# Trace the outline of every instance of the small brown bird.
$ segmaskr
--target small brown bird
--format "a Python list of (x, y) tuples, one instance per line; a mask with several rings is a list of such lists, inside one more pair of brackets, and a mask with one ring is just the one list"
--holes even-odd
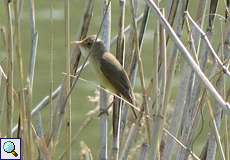
[[(122, 95), (126, 100), (132, 104), (134, 104), (134, 97), (130, 81), (127, 74), (125, 70), (118, 60), (116, 58), (114, 55), (107, 51), (104, 45), (102, 40), (98, 39), (97, 40), (95, 35), (91, 35), (80, 41), (75, 41), (72, 43), (79, 45), (81, 52), (84, 55), (82, 56), (86, 56), (90, 53), (91, 54), (89, 58), (90, 63), (92, 64), (93, 68), (94, 69), (102, 87), (108, 89), (114, 93), (118, 95)], [(133, 108), (131, 109), (133, 110), (133, 111), (136, 118), (136, 114)]]

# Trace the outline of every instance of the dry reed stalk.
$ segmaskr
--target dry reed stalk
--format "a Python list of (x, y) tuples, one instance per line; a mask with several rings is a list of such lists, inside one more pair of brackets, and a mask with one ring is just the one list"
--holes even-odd
[(197, 155), (192, 152), (189, 148), (180, 141), (166, 129), (164, 127), (163, 131), (169, 135), (176, 143), (189, 152), (192, 157), (197, 160), (201, 160)]
[[(125, 31), (127, 30), (125, 28), (124, 32), (127, 36), (126, 37), (128, 38), (125, 38), (130, 40), (127, 43), (127, 47), (124, 48), (126, 48), (124, 68), (128, 71), (126, 72), (129, 73), (129, 78), (131, 82), (132, 87), (133, 86), (135, 85), (137, 68), (137, 56), (138, 55), (134, 54), (133, 44), (134, 38), (134, 29), (132, 24), (131, 24), (126, 28), (129, 28), (129, 33)], [(126, 103), (126, 107), (123, 108), (121, 118), (121, 127), (120, 131), (121, 136), (119, 137), (124, 138), (123, 134), (125, 130), (126, 125), (128, 116), (128, 107), (129, 107)], [(140, 15), (142, 16), (137, 17), (137, 13), (136, 12), (134, 13), (135, 19), (135, 21), (140, 22), (139, 18), (140, 19), (141, 17), (142, 22), (142, 27), (140, 28), (142, 28), (146, 25), (143, 25), (143, 23), (147, 20), (145, 20), (147, 16), (146, 15), (146, 11), (143, 12), (145, 13)], [(140, 36), (139, 38), (143, 37), (140, 32)], [(137, 9), (134, 8), (135, 12)], [(123, 140), (121, 139), (120, 141), (122, 142)], [(143, 33), (144, 35), (144, 32)], [(130, 64), (132, 65), (129, 65)]]
[[(145, 5), (144, 13), (142, 22), (140, 27), (139, 36), (139, 40), (138, 38), (139, 42), (139, 47), (141, 50), (144, 41), (144, 37), (146, 30), (149, 18), (150, 10), (148, 5)], [(135, 20), (137, 24), (138, 26), (138, 21), (136, 20)], [(141, 55), (141, 52), (140, 53)]]
[[(67, 75), (70, 75), (71, 73), (70, 68), (71, 62), (70, 57), (71, 59), (70, 44), (70, 2), (71, 1), (67, 0), (64, 2), (65, 20), (65, 47), (66, 67), (66, 71)], [(72, 132), (72, 128), (71, 113), (72, 115), (71, 108), (71, 95), (70, 95), (67, 100), (66, 104), (65, 127), (66, 146), (66, 150), (67, 150), (65, 159), (67, 160), (71, 160), (72, 155), (71, 157), (72, 150), (71, 143), (72, 135), (71, 130)], [(67, 76), (65, 86), (66, 98), (70, 90), (71, 78), (70, 76)]]
[[(209, 141), (207, 148), (208, 152), (207, 155), (207, 159), (215, 159), (215, 152), (216, 144), (214, 136), (210, 136)], [(215, 12), (217, 5), (217, 1), (211, 1), (210, 8), (210, 14), (213, 14)], [(216, 108), (217, 110), (216, 114), (215, 114), (217, 119), (218, 119), (217, 121), (219, 125), (218, 126), (220, 125), (220, 120), (221, 122), (220, 116), (221, 112), (221, 108)], [(212, 56), (216, 58), (217, 56), (217, 55), (213, 53), (215, 52), (210, 43), (208, 43), (208, 39), (206, 37), (205, 42), (206, 40), (206, 45), (211, 49), (211, 53), (215, 56)], [(214, 17), (215, 16), (210, 16), (209, 19), (209, 26), (208, 30), (211, 30), (212, 29), (212, 25)], [(217, 60), (219, 65), (220, 65), (220, 60)], [(201, 30), (199, 27), (198, 31), (201, 32), (200, 30)], [(222, 68), (226, 68), (227, 67), (221, 66)], [(202, 34), (203, 35), (205, 35), (204, 31)], [(198, 28), (196, 25), (195, 28)]]
[[(52, 141), (53, 144), (56, 145), (58, 141), (58, 137), (60, 132), (61, 125), (64, 113), (65, 113), (65, 104), (67, 100), (68, 96), (66, 98), (65, 89), (66, 91), (65, 85), (68, 76), (66, 77), (65, 77), (61, 85), (60, 93), (58, 94), (57, 105), (55, 106), (54, 113), (52, 128), (51, 134), (49, 140), (48, 144), (49, 143)], [(80, 39), (84, 37), (85, 37), (88, 31), (90, 22), (92, 16), (92, 12), (94, 7), (94, 0), (89, 0), (86, 2), (86, 6), (83, 17), (83, 22), (82, 22), (78, 38), (76, 39)], [(71, 75), (75, 75), (78, 65), (80, 58), (80, 51), (78, 47), (77, 46), (72, 50), (71, 54), (70, 71)], [(74, 86), (72, 79), (71, 81), (71, 85), (70, 92), (67, 94), (70, 95), (71, 90), (72, 86)]]
[[(0, 66), (1, 79), (2, 81), (2, 79), (6, 81), (7, 80), (7, 76), (3, 69), (1, 65)], [(0, 84), (1, 84), (1, 83), (0, 82)]]
[[(145, 91), (144, 76), (142, 61), (140, 57), (140, 47), (142, 46), (143, 38), (143, 37), (147, 23), (148, 17), (148, 11), (149, 13), (148, 7), (145, 11), (144, 16), (144, 20), (142, 23), (141, 31), (139, 39), (138, 38), (137, 27), (137, 23), (135, 20), (135, 18), (137, 14), (137, 2), (135, 1), (130, 0), (130, 6), (132, 18), (132, 32), (130, 33), (130, 37), (129, 54), (131, 54), (131, 59), (130, 72), (131, 82), (133, 85), (136, 77), (137, 65), (138, 62), (139, 68), (138, 67), (141, 81), (142, 89), (144, 100), (141, 106), (141, 111), (139, 115), (138, 114), (138, 118), (135, 123), (135, 124), (131, 125), (134, 127), (129, 130), (128, 137), (122, 149), (119, 160), (120, 159), (126, 159), (133, 143), (130, 139), (135, 139), (136, 135), (137, 130), (138, 132), (140, 121), (143, 115), (143, 109), (144, 107), (147, 114), (148, 112), (147, 103)], [(122, 125), (122, 132), (123, 132), (126, 121), (127, 111), (124, 107), (122, 118), (123, 127)], [(147, 136), (149, 140), (150, 138), (150, 132), (148, 122), (147, 124)], [(146, 118), (146, 122), (150, 121)]]
[[(196, 10), (196, 16), (195, 20), (200, 27), (203, 28), (205, 16), (205, 14), (207, 10), (207, 6), (208, 0), (199, 0), (197, 12)], [(192, 28), (192, 36), (194, 37), (194, 41), (197, 54), (198, 53), (200, 52), (200, 43), (201, 41), (199, 32), (196, 32), (198, 31), (194, 28)]]
[[(161, 58), (162, 72), (163, 70), (162, 77), (159, 77), (159, 80), (160, 78), (162, 82), (161, 84), (159, 96), (159, 103), (158, 108), (154, 109), (153, 117), (152, 136), (152, 159), (157, 159), (157, 157), (160, 157), (160, 151), (161, 137), (165, 119), (166, 107), (166, 101), (165, 97), (166, 91), (167, 71), (167, 67), (166, 48), (166, 36), (165, 31), (162, 25), (160, 25), (159, 28), (159, 50), (159, 54), (161, 54), (162, 60)], [(162, 10), (162, 14), (164, 15), (164, 10)]]
[[(169, 14), (167, 19), (170, 25), (173, 26), (173, 25), (176, 15), (179, 4), (179, 2), (183, 2), (179, 0), (173, 0), (170, 7)], [(168, 44), (169, 36), (169, 35), (167, 35), (167, 42)]]
[[(140, 78), (142, 93), (143, 101), (142, 105), (147, 116), (149, 114), (149, 110), (147, 100), (146, 90), (145, 83), (144, 74), (143, 63), (141, 57), (141, 47), (140, 49), (142, 43), (139, 43), (139, 41), (137, 29), (137, 24), (135, 20), (135, 16), (136, 14), (133, 1), (131, 0), (130, 1), (130, 6), (132, 18), (132, 22), (134, 34), (133, 44), (134, 48), (134, 55), (137, 59), (136, 63), (138, 64), (138, 70)], [(150, 132), (150, 123), (148, 118), (144, 119), (146, 120), (147, 136), (148, 141), (149, 143), (151, 135)], [(143, 36), (141, 40), (140, 38), (140, 42), (142, 42)], [(146, 10), (147, 12), (145, 13), (148, 13), (148, 9)], [(145, 16), (148, 17), (148, 14)], [(138, 116), (141, 117), (141, 115)], [(135, 121), (138, 122), (138, 121), (139, 120)]]
[[(1, 71), (0, 76), (0, 91), (2, 90), (4, 94), (2, 95), (0, 107), (1, 108), (0, 111), (0, 120), (4, 125), (5, 121), (4, 123), (5, 117), (2, 115), (5, 115), (5, 111), (4, 113), (5, 107), (7, 105), (4, 105), (6, 96), (6, 91), (4, 91), (6, 85), (3, 85), (2, 84), (3, 81), (1, 80), (3, 80), (6, 81), (7, 79), (6, 73), (4, 71), (1, 64), (0, 65), (0, 73)], [(1, 39), (4, 46), (6, 46), (6, 36), (5, 29), (2, 25), (0, 28), (0, 34), (2, 38), (3, 39)], [(2, 135), (4, 131), (4, 129), (2, 128), (0, 128), (0, 134)], [(7, 48), (4, 49), (7, 50)], [(1, 86), (2, 85), (2, 88)]]
[(80, 143), (81, 150), (80, 153), (81, 151), (80, 155), (80, 159), (83, 160), (93, 160), (93, 156), (92, 155), (91, 150), (83, 141), (81, 142)]
[[(36, 132), (36, 136), (34, 133), (33, 135), (33, 139), (35, 137), (37, 141), (35, 141), (36, 142), (40, 142), (44, 143), (45, 142), (45, 138), (43, 126), (42, 117), (40, 112), (36, 117), (33, 122), (34, 122), (34, 128), (31, 129), (34, 129), (34, 132)], [(47, 147), (47, 144), (43, 144), (43, 147), (38, 145), (41, 143), (35, 143), (36, 144), (37, 144), (38, 153), (38, 157), (41, 157), (42, 160), (42, 158), (45, 159), (42, 157), (46, 157), (47, 154), (44, 154), (47, 152), (43, 152), (45, 151), (42, 149)], [(33, 134), (33, 130), (32, 131)], [(34, 140), (33, 142), (34, 144)]]
[[(51, 118), (53, 115), (53, 103), (52, 94), (54, 90), (54, 72), (53, 74), (54, 66), (54, 32), (52, 28), (54, 27), (54, 23), (53, 6), (53, 1), (51, 0), (49, 6), (50, 4), (50, 96), (49, 94), (50, 98), (50, 114)], [(51, 121), (50, 124), (50, 128), (52, 131), (52, 118), (50, 120)]]
[[(191, 69), (189, 73), (190, 75), (188, 82), (188, 88), (186, 92), (185, 106), (183, 106), (184, 110), (183, 111), (183, 115), (181, 123), (181, 132), (180, 138), (181, 142), (187, 146), (189, 149), (192, 144), (192, 136), (195, 132), (194, 125), (196, 124), (194, 120), (198, 121), (196, 114), (197, 113), (197, 109), (199, 108), (197, 104), (197, 99), (199, 95), (200, 89), (201, 86), (198, 85), (199, 81), (199, 79), (195, 79), (194, 71), (192, 70), (191, 72)], [(177, 157), (178, 159), (182, 159), (189, 156), (188, 154), (189, 152), (180, 147), (180, 151), (178, 152)], [(192, 84), (196, 84), (197, 82), (197, 86)]]
[[(220, 134), (219, 133), (217, 124), (215, 118), (213, 110), (211, 104), (210, 100), (209, 99), (207, 103), (208, 103), (209, 114), (210, 113), (213, 124), (215, 136), (216, 141), (218, 146), (220, 150), (220, 155), (222, 160), (225, 160), (226, 159), (225, 156), (221, 142), (220, 138)], [(215, 159), (215, 151), (214, 154), (212, 152), (211, 154), (207, 152), (206, 159), (209, 158)], [(209, 151), (208, 147), (207, 150)], [(216, 149), (216, 148), (217, 147), (213, 148)]]
[[(27, 82), (26, 86), (27, 91), (25, 95), (25, 101), (26, 105), (22, 106), (24, 107), (24, 117), (22, 117), (22, 120), (23, 132), (25, 135), (24, 139), (25, 147), (27, 154), (25, 157), (25, 159), (31, 159), (32, 157), (32, 153), (34, 153), (32, 140), (31, 125), (31, 120), (30, 111), (32, 107), (33, 89), (34, 76), (36, 59), (37, 52), (38, 34), (36, 30), (35, 15), (35, 7), (34, 0), (30, 0), (29, 3), (30, 21), (31, 37), (32, 45), (31, 43), (31, 48), (30, 59), (28, 69), (29, 69), (27, 75)], [(41, 123), (39, 116), (37, 119), (39, 124), (38, 125), (38, 126), (42, 126)], [(42, 130), (38, 131), (40, 132), (44, 131)]]
[[(142, 89), (143, 95), (146, 99), (145, 90), (145, 82), (144, 77), (143, 66), (142, 61), (140, 55), (141, 51), (140, 53), (140, 47), (138, 38), (137, 25), (136, 21), (135, 20), (135, 16), (136, 14), (133, 2), (133, 0), (130, 0), (130, 6), (132, 18), (132, 24), (134, 35), (134, 41), (133, 39), (134, 47), (134, 54), (137, 58), (136, 64), (137, 62), (139, 66), (138, 68), (139, 68), (138, 72), (139, 70), (140, 76), (141, 85)], [(147, 101), (145, 99), (145, 105), (147, 105)]]
[[(181, 75), (181, 76), (178, 94), (177, 95), (175, 104), (173, 108), (175, 108), (173, 113), (172, 115), (172, 119), (170, 122), (169, 126), (170, 126), (169, 130), (171, 134), (177, 135), (181, 124), (182, 120), (183, 111), (186, 106), (186, 96), (190, 94), (188, 94), (190, 89), (188, 84), (191, 83), (190, 80), (191, 69), (185, 62), (182, 67), (183, 69)], [(165, 149), (163, 155), (164, 158), (168, 157), (167, 158), (172, 156), (172, 151), (174, 143), (173, 142), (168, 135), (166, 140), (167, 140), (165, 144)], [(167, 142), (168, 140), (168, 144)]]
[(182, 54), (186, 60), (195, 72), (197, 75), (203, 82), (209, 91), (218, 102), (224, 110), (229, 111), (230, 111), (230, 105), (229, 103), (224, 101), (223, 99), (219, 94), (214, 87), (207, 78), (200, 68), (196, 63), (191, 56), (191, 55), (187, 49), (183, 44), (174, 31), (165, 18), (164, 18), (156, 4), (156, 3), (151, 0), (145, 0), (145, 1), (150, 7), (150, 8), (154, 10), (157, 15), (161, 20), (161, 22), (164, 26), (165, 27), (167, 32), (169, 32), (171, 36), (177, 45)]
[[(100, 155), (100, 159), (105, 160), (109, 159), (108, 158), (108, 122), (107, 107), (109, 106), (108, 101), (108, 95), (104, 90), (100, 89), (100, 112), (102, 113), (100, 116)], [(102, 30), (102, 40), (104, 43), (106, 50), (110, 51), (110, 45), (111, 27), (111, 0), (104, 0), (103, 3), (104, 3), (103, 8)], [(100, 30), (99, 31), (100, 33)]]
[[(167, 80), (166, 89), (166, 93), (165, 98), (166, 96), (166, 101), (167, 103), (170, 97), (171, 91), (171, 83), (174, 76), (175, 67), (177, 59), (178, 54), (177, 52), (178, 50), (176, 44), (174, 44), (172, 51), (171, 58), (170, 58), (168, 67), (167, 72)], [(187, 10), (188, 6), (189, 0), (185, 0), (187, 1), (181, 1), (179, 4), (179, 8), (177, 10), (178, 14), (176, 18), (176, 22), (175, 22), (177, 25), (176, 34), (177, 32), (178, 37), (181, 37), (182, 32), (184, 23), (184, 12)]]
[(133, 123), (130, 128), (128, 135), (126, 139), (126, 141), (123, 147), (119, 156), (119, 160), (126, 160), (128, 156), (129, 151), (133, 143), (135, 137), (136, 137), (138, 129), (139, 129), (139, 125), (138, 125), (135, 123)]
[(190, 27), (189, 22), (187, 17), (185, 17), (186, 23), (186, 28), (189, 35), (189, 46), (192, 52), (192, 55), (197, 64), (199, 65), (198, 55), (196, 50), (195, 41), (192, 33), (193, 33), (191, 28), (193, 27)]
[[(82, 122), (78, 130), (75, 134), (72, 139), (71, 144), (72, 146), (75, 142), (76, 144), (76, 141), (79, 141), (79, 136), (82, 131), (91, 123), (89, 122), (92, 122), (99, 113), (99, 107), (91, 111), (88, 112), (91, 112), (87, 114), (87, 118)], [(63, 159), (65, 154), (66, 154), (66, 150), (64, 151), (62, 152), (64, 153), (61, 153), (58, 159)]]
[(211, 83), (208, 80), (201, 70), (196, 64), (195, 62), (191, 57), (188, 51), (183, 45), (174, 32), (166, 20), (164, 19), (156, 5), (153, 1), (147, 0), (146, 1), (149, 5), (149, 6), (155, 10), (157, 14), (161, 19), (161, 21), (172, 35), (173, 35), (173, 39), (176, 41), (179, 48), (185, 56), (186, 60), (188, 60), (189, 63), (198, 75), (203, 81), (204, 82), (206, 87), (208, 87), (209, 91), (211, 91), (212, 95), (216, 98), (219, 103), (222, 104), (222, 108), (229, 109), (229, 103), (225, 102), (223, 99), (215, 89)]
[[(120, 143), (120, 136), (121, 114), (124, 102), (115, 97), (114, 96), (113, 107), (113, 141), (112, 148), (111, 159), (116, 160), (118, 160), (119, 155)], [(118, 28), (118, 34), (116, 52), (116, 57), (123, 66), (124, 66), (125, 50), (125, 39), (124, 30), (125, 14), (125, 10), (126, 0), (119, 0), (120, 13), (119, 17)]]
[[(150, 115), (151, 115), (153, 118), (157, 110), (159, 107), (159, 76), (158, 72), (159, 60), (159, 51), (160, 53), (159, 45), (160, 41), (159, 30), (159, 21), (157, 17), (155, 20), (156, 21), (156, 25), (154, 34), (153, 45), (153, 79), (153, 87), (154, 85), (152, 97), (153, 101), (152, 108)], [(155, 140), (152, 138), (156, 135), (153, 134), (153, 128), (152, 127), (151, 134), (150, 149), (148, 156), (149, 159), (154, 159), (155, 155), (154, 151), (155, 147), (153, 144), (155, 143)], [(153, 119), (152, 126), (153, 127), (154, 119), (154, 117)], [(159, 5), (159, 3), (157, 0), (157, 5)]]
[[(181, 74), (181, 76), (179, 84), (180, 84), (178, 93), (176, 97), (174, 108), (174, 111), (172, 115), (172, 119), (169, 125), (169, 132), (174, 135), (177, 135), (181, 124), (183, 113), (183, 111), (186, 106), (185, 104), (186, 100), (186, 93), (189, 91), (188, 84), (190, 78), (191, 70), (190, 66), (187, 66), (189, 65), (185, 63), (182, 68), (183, 68), (183, 70)], [(168, 158), (172, 156), (172, 152), (174, 147), (174, 142), (168, 135), (167, 138), (165, 142), (165, 146), (163, 154), (163, 158)]]
[[(208, 99), (207, 94), (207, 93), (206, 89), (203, 89), (203, 91), (201, 91), (202, 93), (200, 100), (200, 101), (197, 108), (200, 108), (205, 105), (205, 101), (207, 97)], [(209, 144), (208, 142), (210, 139), (210, 135), (209, 138), (208, 138), (206, 143), (205, 146), (204, 146), (200, 157), (202, 158), (200, 159), (206, 159), (203, 157), (207, 157), (207, 152)], [(216, 76), (217, 70), (218, 67), (216, 66), (212, 69), (210, 79), (213, 79), (214, 76)], [(204, 120), (202, 117), (202, 124)], [(219, 113), (217, 113), (216, 115), (217, 117)], [(215, 147), (210, 150), (212, 150), (216, 147), (214, 146)], [(211, 140), (213, 140), (212, 137)], [(213, 154), (212, 152), (211, 156)], [(220, 76), (222, 75), (217, 75)], [(220, 109), (219, 107), (218, 109)], [(194, 123), (196, 123), (195, 121)], [(202, 112), (201, 113), (202, 115)], [(209, 156), (210, 158), (210, 155)]]
[[(220, 45), (221, 46), (222, 56), (220, 56), (224, 58), (223, 61), (225, 61), (229, 59), (229, 50), (227, 46), (228, 46), (229, 30), (229, 21), (227, 21), (224, 26), (224, 31), (222, 31), (222, 37)], [(212, 129), (211, 134), (209, 137), (207, 151), (207, 158), (205, 159), (214, 159), (216, 154), (216, 148), (217, 146), (215, 136)], [(218, 85), (217, 88), (219, 88), (221, 92), (222, 96), (224, 96), (226, 95), (225, 91), (226, 87), (225, 84), (225, 80), (223, 76), (224, 75), (220, 75), (216, 84)], [(216, 125), (218, 129), (220, 128), (221, 120), (224, 118), (221, 118), (222, 112), (220, 108), (216, 107), (219, 104), (216, 104), (215, 108), (214, 109), (215, 114), (214, 112), (215, 117)], [(226, 136), (227, 140), (223, 142), (226, 142), (224, 143), (227, 148), (225, 151), (228, 151), (228, 136), (227, 138)], [(226, 159), (229, 159), (229, 157), (228, 153), (225, 153)]]
[[(215, 135), (216, 137), (215, 130), (211, 130), (211, 132), (208, 139), (207, 144), (208, 142), (207, 151), (206, 159), (214, 160), (216, 156), (216, 151), (217, 145)], [(214, 116), (213, 118), (211, 114), (211, 119), (212, 117), (214, 123), (214, 120), (216, 124), (214, 125), (218, 128), (216, 129), (220, 129), (222, 118), (222, 110), (218, 105), (216, 102), (215, 105), (213, 107)], [(225, 84), (224, 75), (222, 74), (220, 74), (217, 79), (216, 83), (216, 87), (219, 91), (222, 96), (224, 97), (225, 95), (225, 88), (226, 88)], [(223, 45), (224, 40), (223, 39), (223, 31), (222, 33), (221, 44), (221, 48), (222, 56), (219, 57), (224, 57), (223, 52), (224, 52)], [(214, 118), (216, 119), (213, 119)]]
[(9, 128), (13, 127), (12, 126), (13, 119), (12, 112), (14, 108), (13, 88), (13, 74), (14, 76), (13, 63), (14, 58), (13, 53), (13, 32), (12, 19), (11, 14), (12, 16), (11, 4), (7, 1), (9, 0), (5, 0), (2, 2), (4, 6), (4, 11), (6, 18), (6, 25), (5, 29), (6, 35), (6, 44), (5, 44), (7, 52), (7, 78), (7, 87), (6, 91), (7, 97), (7, 102), (6, 121), (6, 126), (8, 126), (6, 129), (6, 135), (7, 137), (11, 137), (12, 136)]
[(229, 150), (230, 150), (229, 141), (229, 137), (228, 139), (229, 135), (228, 130), (228, 126), (229, 122), (228, 124), (229, 120), (228, 122), (228, 117), (225, 113), (224, 117), (225, 123), (225, 128), (224, 129), (225, 133), (225, 137), (223, 138), (225, 138), (224, 142), (225, 146), (225, 154), (226, 160), (229, 160), (230, 159), (230, 155)]
[[(188, 79), (189, 78), (190, 68), (186, 63), (183, 68), (183, 70), (180, 82), (178, 95), (177, 96), (173, 113), (172, 118), (169, 125), (169, 130), (171, 134), (177, 135), (177, 133), (179, 129), (184, 106), (186, 92)], [(172, 80), (174, 76), (175, 68), (178, 54), (177, 51), (178, 50), (176, 44), (174, 44), (172, 51), (172, 52), (167, 71), (167, 76), (166, 93), (165, 98), (166, 96), (166, 103), (168, 103), (170, 97), (171, 91), (171, 86)], [(184, 13), (187, 9), (189, 0), (185, 1), (183, 1), (179, 4), (178, 15), (176, 18), (177, 30), (177, 35), (181, 37), (184, 21)], [(172, 151), (174, 146), (174, 142), (168, 135), (164, 141), (165, 144), (164, 147), (162, 154), (163, 159), (169, 159), (172, 155)]]
[[(26, 158), (30, 158), (32, 150), (31, 145), (32, 147), (31, 142), (30, 126), (30, 122), (29, 117), (27, 117), (27, 106), (25, 97), (24, 86), (24, 82), (23, 63), (23, 58), (21, 52), (21, 36), (20, 23), (21, 19), (20, 18), (20, 14), (21, 14), (19, 9), (20, 3), (19, 1), (14, 1), (13, 3), (15, 19), (15, 36), (16, 42), (15, 40), (16, 54), (17, 56), (16, 61), (17, 59), (19, 77), (20, 99), (18, 103), (19, 109), (19, 118), (22, 123), (23, 130), (22, 135), (23, 141), (24, 139), (25, 148), (28, 149), (24, 152)], [(18, 128), (18, 134), (21, 133), (21, 128)]]
[[(192, 29), (192, 34), (190, 35), (191, 39), (193, 53), (197, 64), (199, 64), (197, 56), (198, 56), (200, 48), (200, 37), (196, 29)], [(199, 1), (196, 19), (198, 24), (198, 25), (203, 26), (206, 9), (207, 1), (205, 0), (203, 1)], [(186, 107), (189, 103), (193, 90), (193, 85), (192, 87), (193, 82), (195, 85), (194, 78), (194, 72), (193, 70), (190, 74), (190, 80), (188, 88), (187, 96), (185, 105)], [(188, 28), (188, 21), (186, 21)], [(184, 117), (187, 117), (185, 116), (184, 116), (182, 121), (184, 121)], [(196, 100), (192, 100), (190, 101), (194, 101)], [(185, 113), (184, 115), (186, 115)]]
[[(132, 25), (128, 25), (128, 26), (124, 28), (124, 31), (125, 37), (130, 34), (130, 33), (132, 30)], [(137, 22), (138, 25), (142, 20), (144, 16), (143, 12), (142, 14), (141, 14), (137, 17), (135, 19)], [(111, 40), (111, 46), (113, 46), (116, 42), (117, 44), (117, 41), (118, 35), (114, 36)]]
[[(145, 5), (143, 21), (142, 22), (140, 28), (138, 40), (139, 48), (140, 48), (139, 57), (141, 54), (142, 46), (144, 41), (144, 37), (146, 30), (149, 18), (150, 10), (148, 6), (146, 5)], [(146, 126), (145, 124), (146, 130), (146, 137), (145, 139), (146, 143), (150, 144), (151, 142), (151, 120), (150, 120), (146, 117), (145, 116)], [(145, 115), (149, 116), (150, 114), (150, 110), (149, 105), (147, 100), (149, 95), (148, 92), (148, 88), (144, 87), (145, 89), (145, 94), (146, 94), (144, 102), (144, 103), (148, 104), (145, 107)], [(137, 70), (138, 64), (139, 63), (135, 62), (132, 62), (132, 64), (135, 66), (131, 67)], [(144, 71), (143, 73), (143, 78), (144, 76)], [(142, 67), (140, 66), (141, 68), (143, 68), (143, 65)], [(151, 80), (150, 83), (151, 85)], [(140, 62), (139, 64), (140, 65)]]
[[(192, 145), (192, 135), (194, 134), (194, 130), (191, 129), (195, 127), (193, 126), (197, 123), (194, 122), (199, 120), (198, 119), (193, 117), (196, 117), (196, 107), (199, 100), (199, 97), (201, 89), (201, 82), (199, 78), (195, 76), (194, 83), (195, 84), (191, 92), (191, 97), (192, 98), (188, 97), (188, 101), (186, 102), (188, 105), (189, 106), (185, 108), (184, 113), (184, 122), (182, 125), (182, 132), (181, 141), (186, 145), (189, 147)], [(200, 67), (204, 73), (205, 71), (205, 67), (207, 62), (208, 54), (208, 50), (210, 47), (208, 38), (211, 38), (211, 32), (213, 23), (210, 23), (209, 23), (207, 35), (209, 36), (205, 38), (206, 45), (204, 49), (204, 53), (203, 51), (200, 56), (201, 57)], [(184, 150), (181, 148), (177, 155), (177, 159), (183, 159), (189, 156), (188, 152), (185, 150)], [(191, 21), (192, 21), (194, 27), (200, 32), (201, 28), (197, 25), (195, 25), (195, 23), (192, 19), (187, 13), (186, 16)], [(213, 17), (208, 17), (211, 18), (215, 18)], [(213, 20), (208, 20), (211, 21), (213, 22)], [(194, 73), (191, 74), (191, 75), (192, 76)]]
[[(54, 70), (54, 29), (53, 31), (54, 23), (53, 6), (53, 1), (51, 0), (49, 5), (50, 9), (50, 58), (49, 56), (50, 60), (50, 92), (49, 96), (50, 110), (50, 127), (49, 131), (52, 131), (53, 118), (52, 118), (54, 114), (54, 108), (53, 99), (52, 95), (54, 91), (54, 72), (53, 74)], [(51, 142), (50, 146), (51, 150), (52, 153), (53, 144)], [(32, 118), (32, 115), (31, 116)]]
[[(128, 155), (133, 143), (136, 138), (138, 131), (141, 127), (141, 119), (143, 118), (145, 106), (144, 102), (142, 102), (138, 116), (138, 118), (137, 118), (135, 123), (132, 123), (130, 128), (129, 129), (127, 137), (125, 137), (126, 139), (122, 148), (121, 147), (121, 152), (119, 156), (119, 160), (123, 160), (127, 159)], [(148, 118), (150, 118), (149, 116)]]
[(51, 160), (51, 153), (48, 147), (44, 137), (41, 137), (39, 134), (41, 133), (37, 133), (34, 127), (32, 125), (32, 132), (33, 136), (35, 139), (35, 141), (34, 141), (37, 145), (38, 150), (39, 152), (38, 159)]
[[(0, 120), (3, 124), (5, 121), (6, 109), (5, 105), (6, 107), (6, 85), (2, 85), (2, 88), (0, 85), (0, 88), (2, 91), (3, 92), (1, 98), (0, 109), (1, 107), (0, 112)], [(4, 72), (2, 67), (0, 64), (0, 72), (1, 72), (0, 74), (1, 84), (3, 79), (5, 81), (3, 81), (4, 83), (2, 84), (6, 84), (7, 77), (5, 72)], [(4, 135), (5, 132), (5, 128), (4, 127), (0, 127), (0, 136)]]
[(213, 58), (215, 62), (219, 63), (218, 64), (222, 69), (224, 73), (228, 76), (230, 76), (230, 72), (228, 71), (228, 67), (224, 65), (224, 64), (220, 59), (214, 49), (209, 39), (208, 38), (208, 37), (204, 31), (199, 27), (191, 17), (189, 13), (187, 12), (186, 11), (186, 15), (188, 18), (192, 23), (196, 29), (200, 32), (201, 36), (204, 40), (207, 46), (210, 50)]
[[(20, 3), (23, 3), (18, 1), (13, 1), (14, 12), (15, 18), (15, 44), (16, 58), (18, 66), (17, 65), (19, 76), (19, 84), (20, 99), (18, 104), (19, 108), (19, 119), (23, 119), (27, 117), (23, 116), (24, 115), (25, 115), (24, 111), (23, 111), (26, 105), (25, 95), (24, 88), (24, 78), (23, 63), (23, 59), (21, 51), (21, 23), (20, 23), (21, 21), (20, 16), (21, 18), (21, 13), (19, 9), (20, 9)], [(22, 132), (21, 131), (19, 127), (18, 133)], [(13, 133), (12, 134), (13, 136)]]
[[(31, 34), (31, 38), (32, 42), (31, 51), (30, 59), (29, 70), (27, 80), (27, 82), (31, 90), (31, 92), (32, 92), (34, 77), (35, 66), (37, 50), (38, 36), (38, 34), (36, 30), (35, 17), (35, 11), (34, 0), (30, 0), (29, 2), (30, 6), (30, 20)], [(32, 98), (32, 95), (28, 95), (31, 96)]]
[[(40, 113), (44, 107), (48, 105), (49, 103), (50, 96), (45, 96), (47, 97), (44, 97), (42, 101), (38, 103), (38, 106), (37, 104), (35, 108), (34, 106), (34, 108), (31, 112), (31, 117), (33, 117)], [(61, 89), (61, 86), (59, 86), (52, 94), (52, 98), (55, 99), (58, 95)], [(11, 131), (13, 135), (15, 133), (18, 127), (18, 125), (15, 125), (12, 129)]]

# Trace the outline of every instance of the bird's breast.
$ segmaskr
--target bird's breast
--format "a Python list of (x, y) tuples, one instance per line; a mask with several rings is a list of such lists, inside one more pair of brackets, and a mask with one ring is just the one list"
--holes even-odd
[(114, 93), (116, 93), (116, 90), (110, 82), (106, 77), (101, 70), (101, 67), (98, 61), (93, 58), (90, 58), (91, 67), (96, 74), (97, 78), (99, 82), (102, 87), (109, 90)]

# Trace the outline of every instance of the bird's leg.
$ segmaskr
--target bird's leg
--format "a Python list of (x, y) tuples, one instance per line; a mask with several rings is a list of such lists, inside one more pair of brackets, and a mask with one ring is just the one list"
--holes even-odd
[(98, 117), (99, 117), (103, 114), (105, 114), (109, 115), (108, 111), (111, 106), (112, 106), (113, 102), (113, 100), (108, 106), (108, 107), (104, 109), (100, 109)]

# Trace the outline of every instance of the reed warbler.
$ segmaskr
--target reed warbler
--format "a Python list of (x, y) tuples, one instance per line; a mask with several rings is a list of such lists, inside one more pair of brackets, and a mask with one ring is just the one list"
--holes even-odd
[[(98, 38), (96, 39), (96, 35), (92, 35), (87, 37), (80, 41), (74, 41), (71, 43), (78, 45), (82, 54), (86, 57), (90, 54), (89, 58), (90, 64), (92, 64), (93, 69), (95, 72), (100, 82), (100, 85), (104, 88), (109, 90), (118, 95), (122, 95), (124, 99), (125, 99), (130, 103), (134, 105), (134, 96), (129, 78), (124, 68), (123, 67), (113, 54), (107, 51), (105, 45), (104, 47), (103, 41)], [(137, 117), (133, 107), (131, 107), (134, 113), (135, 117)]]

